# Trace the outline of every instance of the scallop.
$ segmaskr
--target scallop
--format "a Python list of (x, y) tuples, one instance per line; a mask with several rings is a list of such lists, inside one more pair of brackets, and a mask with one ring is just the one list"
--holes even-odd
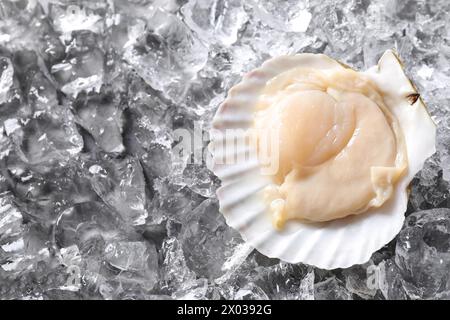
[(343, 268), (368, 261), (372, 254), (394, 238), (402, 227), (408, 199), (408, 186), (414, 176), (422, 167), (425, 160), (435, 152), (435, 126), (414, 86), (404, 73), (401, 61), (392, 49), (382, 55), (377, 65), (365, 71), (357, 71), (325, 55), (307, 53), (273, 58), (244, 76), (242, 81), (229, 90), (228, 96), (218, 109), (212, 123), (210, 148), (213, 155), (213, 171), (223, 182), (217, 193), (221, 211), (229, 225), (238, 230), (246, 241), (266, 256), (278, 258), (291, 263), (305, 263), (326, 269)]

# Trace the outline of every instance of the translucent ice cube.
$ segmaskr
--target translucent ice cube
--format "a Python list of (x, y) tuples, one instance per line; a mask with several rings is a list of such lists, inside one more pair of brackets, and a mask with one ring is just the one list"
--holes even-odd
[(120, 161), (105, 161), (94, 164), (89, 167), (93, 189), (104, 201), (118, 212), (124, 221), (133, 225), (139, 225), (144, 224), (148, 215), (146, 207), (145, 182), (141, 165), (137, 159), (127, 158)]
[(125, 52), (124, 57), (127, 62), (131, 64), (138, 74), (150, 85), (155, 89), (160, 91), (167, 97), (175, 101), (180, 101), (186, 92), (189, 82), (206, 63), (208, 55), (208, 51), (206, 47), (189, 29), (177, 16), (160, 10), (156, 10), (151, 17), (144, 32), (136, 41), (129, 44)]
[(187, 25), (199, 35), (199, 37), (208, 43), (218, 43), (227, 46), (233, 44), (237, 39), (237, 34), (242, 25), (247, 21), (248, 16), (243, 7), (243, 2), (240, 0), (195, 0), (187, 2), (181, 9), (181, 12)]

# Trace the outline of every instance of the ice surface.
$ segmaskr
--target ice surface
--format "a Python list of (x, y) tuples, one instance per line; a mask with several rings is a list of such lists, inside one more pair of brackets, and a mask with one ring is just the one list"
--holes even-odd
[[(449, 277), (450, 169), (450, 75), (448, 33), (450, 2), (413, 0), (344, 1), (296, 0), (281, 1), (257, 0), (142, 0), (17, 1), (5, 0), (0, 3), (0, 299), (399, 299), (450, 299)], [(428, 160), (412, 182), (406, 222), (398, 237), (374, 254), (367, 263), (342, 270), (323, 270), (301, 264), (293, 265), (263, 256), (243, 241), (239, 234), (227, 226), (219, 211), (215, 192), (221, 182), (206, 167), (207, 132), (214, 114), (229, 89), (246, 73), (270, 57), (301, 52), (325, 53), (354, 67), (363, 68), (372, 66), (386, 48), (396, 48), (405, 64), (407, 74), (415, 83), (437, 126), (437, 153)]]

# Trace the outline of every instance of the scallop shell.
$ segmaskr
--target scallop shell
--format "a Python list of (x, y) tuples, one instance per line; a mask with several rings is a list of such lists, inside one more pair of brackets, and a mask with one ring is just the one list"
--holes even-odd
[(376, 83), (385, 96), (385, 102), (398, 119), (404, 135), (409, 163), (408, 171), (397, 184), (395, 194), (389, 201), (379, 208), (372, 209), (362, 214), (322, 223), (303, 223), (299, 221), (288, 221), (283, 230), (279, 231), (274, 228), (270, 219), (268, 206), (262, 198), (261, 190), (271, 182), (270, 178), (259, 173), (260, 164), (256, 156), (229, 164), (217, 160), (223, 157), (236, 157), (251, 147), (244, 143), (233, 150), (224, 147), (225, 132), (229, 129), (247, 129), (252, 126), (254, 105), (268, 80), (289, 69), (302, 66), (324, 69), (348, 67), (322, 54), (301, 54), (277, 57), (267, 61), (260, 67), (250, 72), (243, 77), (242, 81), (230, 89), (228, 96), (219, 108), (213, 120), (211, 135), (211, 144), (213, 155), (213, 172), (222, 180), (222, 185), (217, 192), (221, 210), (228, 224), (239, 231), (243, 238), (264, 255), (280, 259), (290, 263), (305, 263), (325, 269), (344, 268), (368, 261), (373, 253), (392, 240), (402, 227), (408, 199), (408, 185), (414, 176), (422, 167), (425, 160), (435, 152), (435, 134), (436, 128), (416, 90), (404, 73), (401, 62), (394, 51), (388, 50), (383, 55), (378, 64), (363, 73)]

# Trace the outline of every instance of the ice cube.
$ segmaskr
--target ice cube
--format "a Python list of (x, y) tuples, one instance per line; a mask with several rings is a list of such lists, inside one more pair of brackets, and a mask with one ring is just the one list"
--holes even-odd
[(38, 114), (32, 119), (20, 122), (20, 128), (13, 131), (11, 137), (17, 147), (18, 154), (21, 160), (31, 165), (37, 165), (43, 163), (53, 163), (56, 161), (67, 161), (81, 151), (83, 147), (83, 140), (76, 127), (73, 116), (69, 110), (62, 106), (58, 106), (51, 109), (51, 112), (43, 112)]
[[(373, 299), (377, 293), (377, 291), (379, 288), (378, 284), (379, 276), (378, 270), (371, 260), (366, 263), (361, 265), (357, 265), (343, 270), (343, 274), (345, 277), (345, 285), (348, 291), (359, 296), (364, 299)], [(373, 277), (374, 279), (370, 278)]]
[(250, 24), (244, 31), (241, 39), (242, 45), (233, 49), (237, 65), (233, 65), (233, 68), (239, 68), (241, 73), (244, 73), (249, 71), (270, 57), (275, 57), (280, 55), (293, 54), (301, 52), (315, 41), (316, 37), (305, 33), (297, 33), (281, 31), (279, 30), (266, 27), (261, 22)]
[[(248, 266), (243, 265), (240, 274), (246, 274), (244, 279), (240, 278), (239, 273), (236, 273), (234, 286), (241, 286), (243, 282), (248, 286), (254, 288), (256, 287), (262, 290), (269, 299), (284, 300), (313, 299), (314, 295), (314, 271), (302, 264), (289, 264), (282, 262), (267, 266), (257, 265), (253, 265), (256, 261), (251, 262), (251, 258)], [(236, 295), (242, 294), (238, 289)]]
[(404, 281), (401, 275), (400, 271), (398, 267), (392, 259), (388, 259), (381, 262), (378, 266), (377, 272), (378, 282), (378, 287), (382, 293), (385, 299), (390, 300), (405, 300), (409, 299), (409, 298), (404, 288)]
[(91, 179), (93, 188), (98, 195), (102, 198), (104, 202), (113, 208), (119, 213), (123, 220), (132, 225), (140, 225), (144, 224), (148, 215), (146, 208), (145, 182), (142, 168), (138, 160), (133, 158), (126, 158), (120, 161), (106, 160), (95, 164), (96, 168), (90, 167)]
[(248, 16), (244, 9), (242, 0), (193, 0), (188, 2), (181, 8), (181, 12), (187, 25), (200, 36), (199, 37), (208, 43), (218, 44), (228, 46), (237, 41), (237, 34), (239, 30), (247, 20)]
[(199, 279), (193, 280), (183, 283), (173, 295), (173, 299), (184, 300), (205, 300), (208, 288), (208, 280), (203, 278)]
[(243, 242), (241, 237), (225, 223), (224, 217), (219, 213), (217, 200), (213, 199), (208, 199), (201, 203), (200, 205), (187, 215), (186, 221), (182, 226), (180, 237), (181, 238), (183, 250), (187, 264), (190, 269), (195, 271), (197, 275), (207, 278), (213, 279), (220, 276), (225, 272), (222, 268), (224, 263), (234, 252), (235, 247)]
[(124, 236), (126, 227), (118, 214), (100, 202), (85, 202), (73, 206), (68, 209), (61, 212), (54, 225), (55, 245), (61, 248), (75, 245), (79, 248), (82, 255), (94, 256), (103, 255), (106, 244), (109, 239), (119, 239)]
[(148, 264), (147, 259), (149, 258), (149, 254), (147, 252), (147, 246), (142, 242), (129, 242), (122, 241), (118, 242), (111, 242), (106, 245), (105, 250), (105, 257), (109, 264), (114, 267), (124, 271), (141, 271), (146, 269)]
[(155, 194), (151, 204), (152, 212), (148, 215), (153, 221), (158, 223), (168, 218), (179, 223), (185, 223), (190, 218), (189, 214), (200, 204), (204, 201), (204, 198), (187, 187), (174, 184), (166, 180), (156, 179), (154, 182), (154, 186)]
[(248, 283), (237, 291), (234, 296), (233, 299), (238, 300), (269, 300), (269, 298), (265, 292), (258, 286), (252, 283)]
[(285, 1), (281, 4), (270, 0), (252, 0), (247, 2), (253, 7), (255, 16), (263, 23), (281, 31), (296, 32), (304, 32), (308, 29), (312, 16), (308, 9), (308, 0), (291, 0)]
[(181, 243), (180, 244), (179, 240), (173, 237), (165, 240), (162, 246), (163, 250), (163, 256), (164, 258), (162, 266), (162, 272), (163, 288), (166, 288), (170, 290), (173, 290), (178, 287), (183, 283), (189, 282), (195, 279), (195, 273), (190, 270), (187, 266), (184, 256)]
[(112, 267), (117, 268), (121, 272), (115, 277), (115, 281), (119, 282), (124, 288), (128, 287), (135, 288), (137, 284), (146, 290), (151, 290), (158, 280), (158, 257), (155, 246), (151, 244), (137, 241), (132, 242), (126, 241), (115, 241), (113, 240), (108, 243), (105, 248), (105, 259)]
[(97, 145), (106, 152), (113, 153), (120, 153), (124, 151), (124, 146), (122, 142), (122, 109), (120, 108), (118, 99), (113, 92), (103, 92), (101, 93), (87, 96), (81, 96), (73, 102), (72, 107), (74, 111), (76, 120), (94, 139)]
[(203, 164), (187, 164), (186, 168), (183, 171), (181, 180), (176, 183), (182, 183), (188, 186), (192, 190), (197, 193), (205, 197), (209, 198), (214, 197), (217, 188), (219, 184), (218, 180), (208, 168)]
[(206, 47), (189, 29), (177, 16), (158, 9), (153, 14), (149, 20), (145, 31), (136, 41), (129, 44), (124, 54), (125, 59), (147, 83), (155, 89), (162, 92), (163, 95), (175, 101), (181, 101), (188, 87), (189, 82), (206, 63), (208, 55), (208, 51)]
[(450, 209), (443, 208), (417, 212), (407, 217), (405, 224), (405, 228), (400, 232), (397, 243), (395, 261), (404, 280), (404, 287), (408, 295), (414, 299), (421, 299), (433, 297), (440, 293), (449, 290), (448, 277), (448, 269), (450, 266)]
[(335, 277), (331, 277), (326, 280), (315, 284), (314, 296), (316, 300), (351, 300), (352, 297), (350, 292), (346, 289), (344, 284), (339, 280)]

